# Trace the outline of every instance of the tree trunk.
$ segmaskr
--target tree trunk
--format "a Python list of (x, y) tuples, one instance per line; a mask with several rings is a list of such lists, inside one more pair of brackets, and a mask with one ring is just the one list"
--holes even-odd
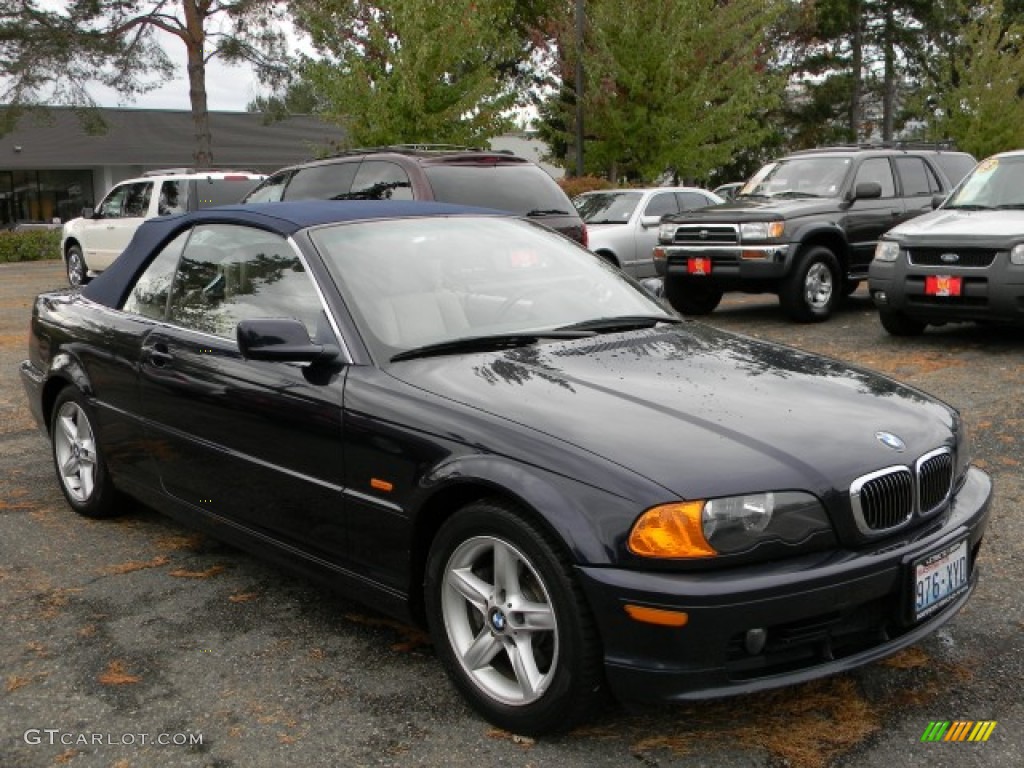
[(884, 35), (883, 43), (884, 47), (883, 104), (883, 118), (882, 135), (883, 141), (892, 141), (894, 132), (894, 119), (896, 88), (895, 61), (895, 26), (893, 4), (890, 0), (885, 4)]
[(187, 35), (186, 41), (190, 104), (195, 130), (195, 139), (194, 164), (197, 169), (207, 169), (212, 167), (213, 160), (211, 135), (205, 78), (205, 38), (204, 21), (197, 6), (197, 0), (185, 0), (184, 7)]
[(863, 24), (860, 0), (850, 0), (850, 10), (852, 26), (851, 51), (851, 74), (852, 80), (849, 111), (850, 136), (855, 143), (859, 138), (862, 119), (861, 107), (863, 82), (863, 35), (862, 30)]

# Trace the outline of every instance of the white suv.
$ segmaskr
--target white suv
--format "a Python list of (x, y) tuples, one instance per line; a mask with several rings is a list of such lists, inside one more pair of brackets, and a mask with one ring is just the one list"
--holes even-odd
[(177, 214), (218, 205), (237, 203), (263, 179), (265, 175), (242, 171), (196, 171), (188, 169), (151, 171), (140, 177), (123, 181), (114, 186), (95, 209), (84, 208), (81, 217), (69, 221), (63, 225), (61, 248), (70, 284), (80, 286), (108, 267), (127, 246), (139, 225), (147, 218)]

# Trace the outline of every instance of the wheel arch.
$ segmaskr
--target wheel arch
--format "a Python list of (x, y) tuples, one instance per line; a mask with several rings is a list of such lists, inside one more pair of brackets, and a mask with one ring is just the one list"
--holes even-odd
[[(610, 563), (609, 548), (600, 542), (592, 521), (583, 512), (595, 503), (595, 494), (603, 497), (605, 507), (615, 497), (579, 483), (532, 467), (525, 467), (497, 457), (486, 457), (466, 462), (466, 471), (450, 481), (437, 484), (419, 503), (412, 526), (408, 593), (410, 614), (420, 623), (425, 622), (422, 586), (431, 545), (438, 531), (451, 516), (469, 504), (485, 499), (497, 499), (512, 505), (520, 515), (538, 528), (574, 562)], [(571, 483), (578, 492), (572, 493), (566, 486)], [(447, 467), (446, 475), (451, 476), (452, 467)]]
[(797, 256), (804, 253), (809, 249), (818, 246), (823, 246), (832, 251), (838, 261), (844, 277), (849, 270), (850, 263), (849, 252), (849, 245), (844, 234), (838, 227), (823, 227), (808, 230), (802, 233), (796, 253)]
[(49, 374), (42, 388), (41, 399), (41, 412), (47, 432), (49, 435), (52, 421), (53, 407), (60, 392), (68, 386), (75, 387), (87, 398), (92, 398), (93, 390), (84, 370), (76, 360), (67, 354), (61, 354), (56, 357), (51, 365)]
[(593, 252), (614, 266), (621, 269), (622, 267), (621, 262), (617, 255), (613, 251), (606, 247), (602, 247), (594, 250)]
[(61, 252), (63, 261), (67, 263), (69, 249), (73, 246), (77, 246), (83, 254), (84, 258), (84, 250), (82, 245), (76, 236), (72, 235), (66, 238), (62, 244)]

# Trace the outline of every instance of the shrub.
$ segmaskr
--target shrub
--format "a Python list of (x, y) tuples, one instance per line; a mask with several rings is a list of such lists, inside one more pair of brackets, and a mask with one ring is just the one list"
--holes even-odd
[(581, 177), (564, 177), (557, 181), (570, 199), (571, 199), (582, 193), (595, 190), (616, 188), (616, 185), (606, 179), (594, 176), (583, 176)]
[(61, 258), (60, 248), (61, 230), (26, 230), (24, 231), (0, 231), (0, 263), (45, 260)]

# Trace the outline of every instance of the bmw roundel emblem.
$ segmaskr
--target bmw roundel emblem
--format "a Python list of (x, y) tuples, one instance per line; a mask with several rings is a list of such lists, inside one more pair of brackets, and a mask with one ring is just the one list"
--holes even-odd
[(906, 446), (903, 440), (894, 434), (883, 431), (875, 432), (875, 437), (884, 445), (896, 451), (901, 452), (905, 450)]

